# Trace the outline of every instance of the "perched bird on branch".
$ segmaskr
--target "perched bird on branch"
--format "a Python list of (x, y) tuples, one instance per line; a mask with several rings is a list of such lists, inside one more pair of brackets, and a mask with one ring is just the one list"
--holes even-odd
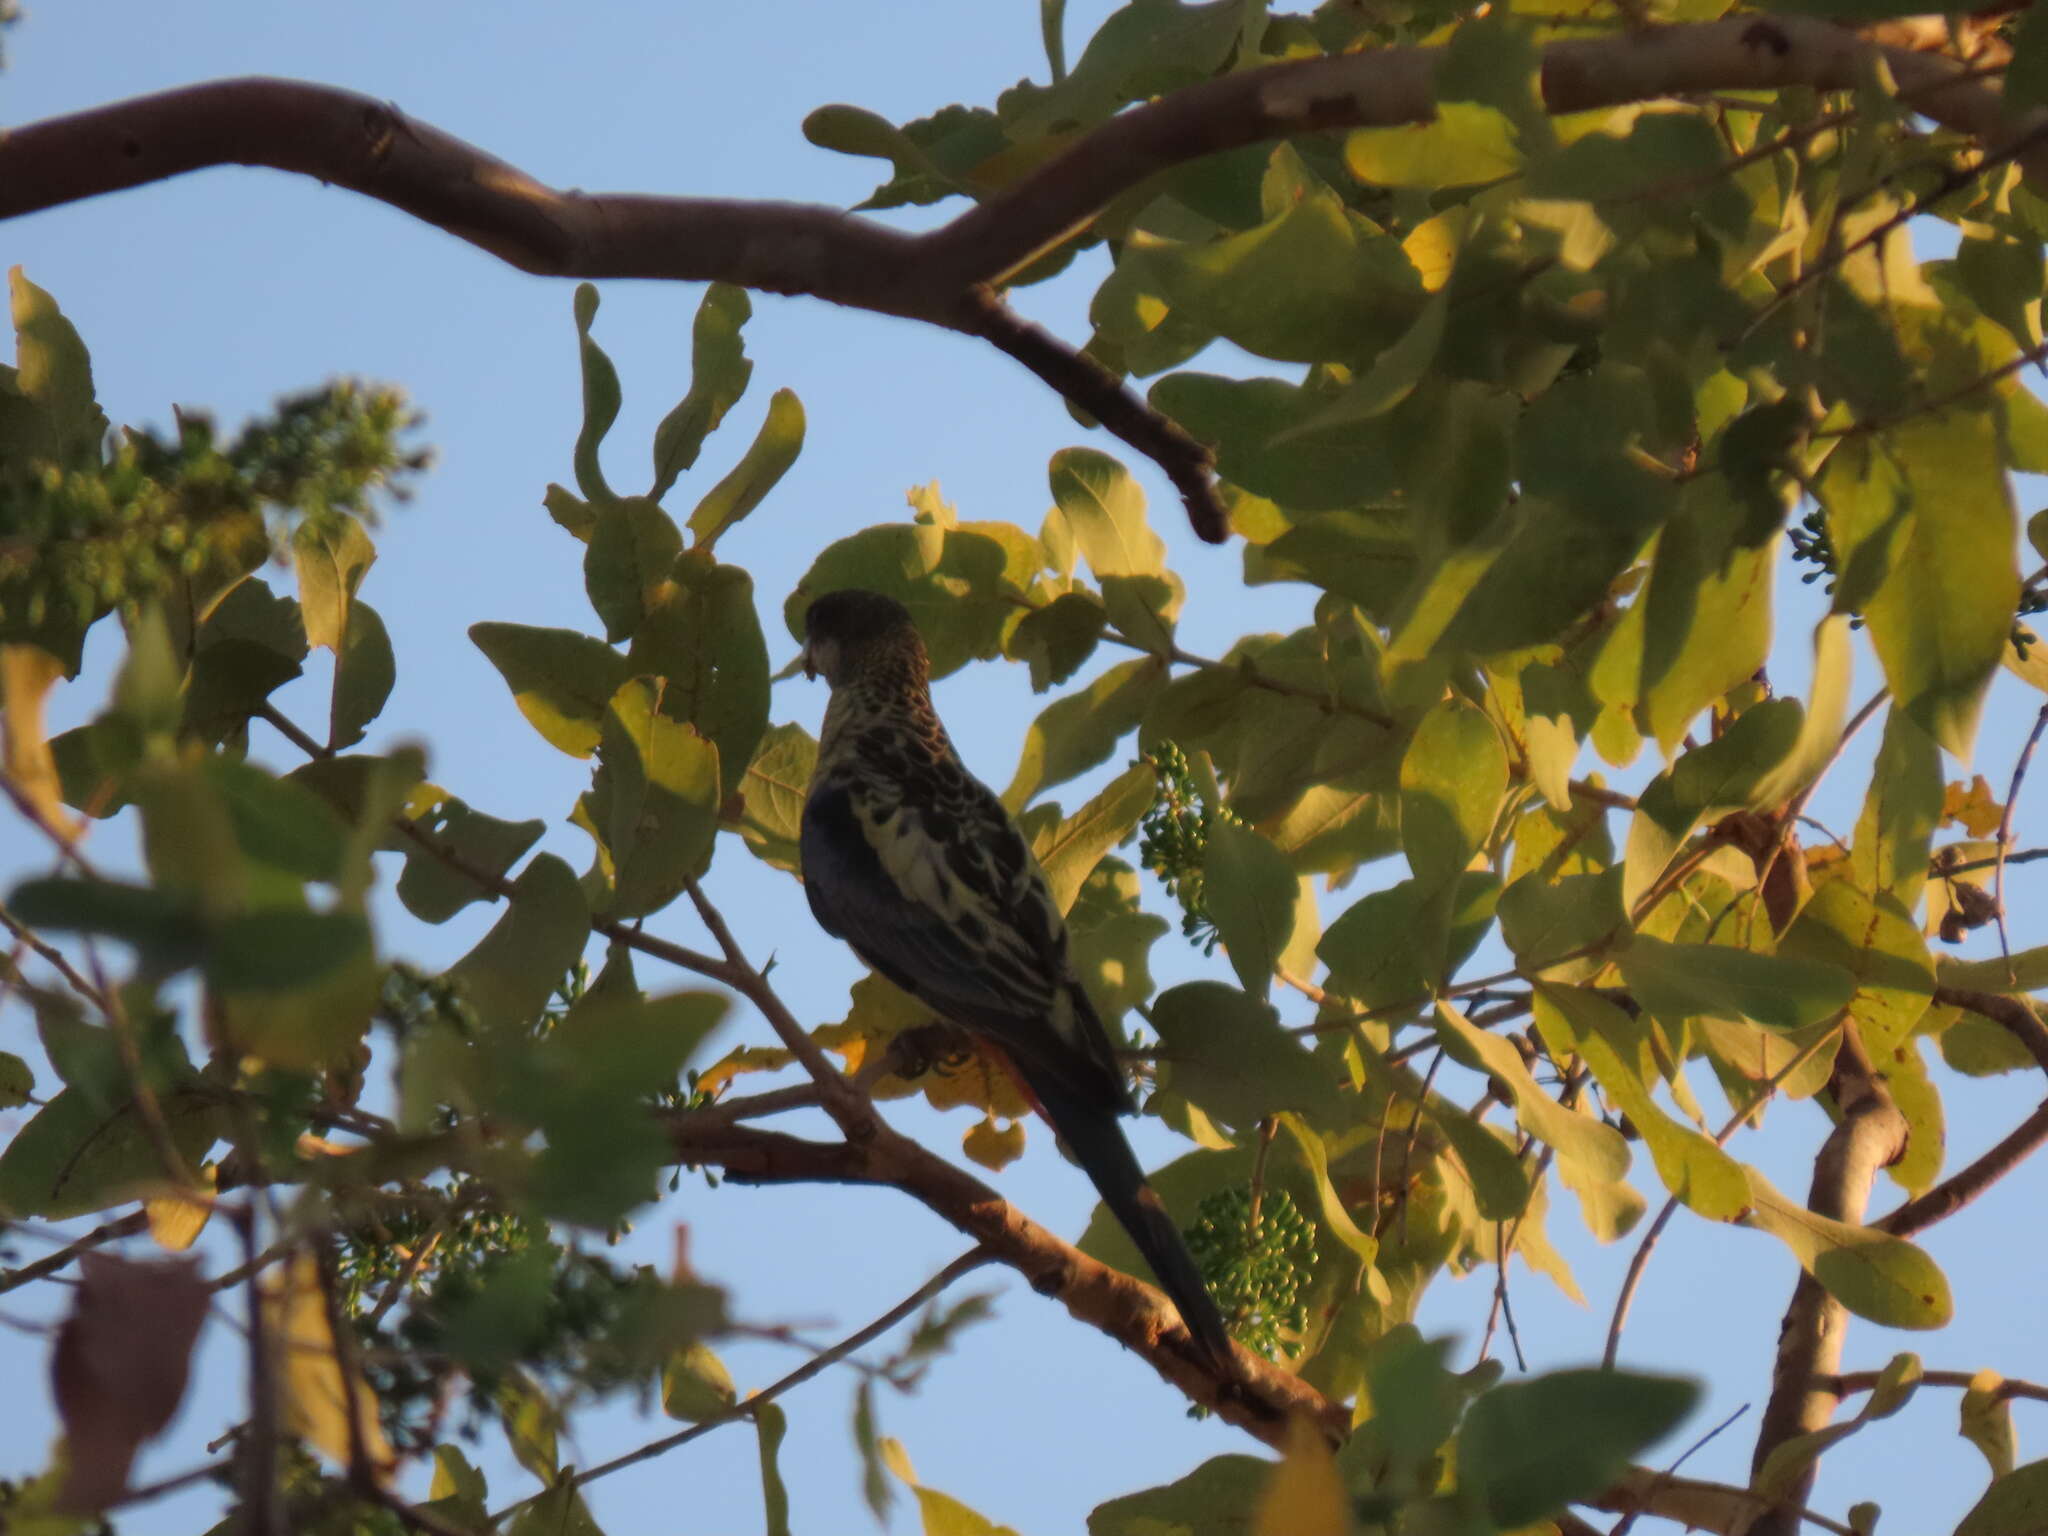
[(928, 655), (906, 608), (883, 595), (850, 589), (821, 596), (808, 609), (803, 662), (807, 676), (823, 675), (832, 689), (799, 836), (806, 895), (819, 923), (897, 986), (994, 1047), (1082, 1166), (1172, 1299), (1197, 1346), (1219, 1369), (1232, 1357), (1227, 1331), (1179, 1232), (1144, 1176), (1117, 1120), (1135, 1109), (1108, 1034), (1072, 967), (1065, 925), (1037, 861), (999, 799), (964, 768), (930, 702)]

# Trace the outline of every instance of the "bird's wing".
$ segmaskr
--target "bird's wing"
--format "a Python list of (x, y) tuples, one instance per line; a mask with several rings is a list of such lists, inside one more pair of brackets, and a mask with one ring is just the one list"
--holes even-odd
[(867, 963), (951, 1022), (985, 1033), (1013, 1056), (1026, 1074), (1048, 1073), (1077, 1094), (1120, 1107), (1128, 1096), (1104, 1029), (1071, 971), (1062, 919), (1021, 834), (992, 794), (963, 773), (937, 793), (915, 797), (852, 776), (828, 778), (813, 788), (799, 838), (807, 896), (820, 924), (849, 943)]

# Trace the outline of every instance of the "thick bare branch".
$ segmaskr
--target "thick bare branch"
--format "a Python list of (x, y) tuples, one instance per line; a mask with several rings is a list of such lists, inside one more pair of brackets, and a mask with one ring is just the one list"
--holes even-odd
[[(248, 78), (188, 86), (14, 129), (0, 136), (0, 218), (8, 218), (222, 164), (260, 165), (317, 178), (390, 204), (531, 273), (561, 276), (725, 281), (924, 321), (992, 341), (1164, 469), (1183, 493), (1195, 531), (1214, 542), (1226, 534), (1205, 450), (1080, 353), (1009, 314), (988, 290), (1085, 228), (1111, 200), (1161, 171), (1225, 149), (1322, 129), (1418, 124), (1434, 116), (1434, 78), (1442, 48), (1407, 47), (1296, 61), (1230, 74), (1117, 115), (1029, 176), (933, 232), (913, 236), (835, 209), (788, 203), (562, 191), (389, 105), (345, 90), (289, 80)], [(1543, 51), (1542, 94), (1552, 111), (1569, 112), (1675, 95), (1796, 85), (1836, 91), (1862, 88), (1883, 64), (1914, 109), (1999, 151), (2022, 143), (2015, 157), (2038, 188), (2048, 188), (2047, 112), (2006, 119), (1999, 94), (1954, 57), (1884, 44), (1805, 17), (1744, 17), (1557, 41)]]
[(1167, 1300), (1155, 1288), (1090, 1258), (1019, 1211), (983, 1182), (879, 1122), (874, 1135), (863, 1144), (817, 1142), (746, 1126), (707, 1124), (685, 1112), (667, 1120), (678, 1157), (688, 1163), (717, 1166), (737, 1182), (844, 1182), (889, 1185), (912, 1196), (977, 1243), (991, 1259), (1018, 1271), (1037, 1291), (1060, 1302), (1078, 1320), (1112, 1337), (1140, 1356), (1184, 1394), (1270, 1445), (1282, 1445), (1290, 1416), (1307, 1413), (1335, 1441), (1349, 1431), (1349, 1413), (1295, 1376), (1239, 1348), (1234, 1379), (1223, 1378), (1205, 1363)]
[(1951, 1216), (1978, 1197), (2048, 1141), (2048, 1102), (2044, 1102), (1997, 1144), (1965, 1168), (1879, 1219), (1874, 1225), (1897, 1236), (1908, 1237)]
[[(1840, 1118), (1816, 1157), (1808, 1206), (1819, 1215), (1852, 1223), (1861, 1222), (1878, 1171), (1904, 1153), (1908, 1125), (1872, 1063), (1852, 1021), (1844, 1025), (1829, 1088)], [(1771, 1386), (1752, 1462), (1757, 1471), (1780, 1444), (1828, 1425), (1841, 1399), (1826, 1383), (1839, 1367), (1849, 1314), (1810, 1274), (1801, 1272), (1782, 1323)], [(1796, 1536), (1819, 1467), (1811, 1462), (1778, 1504), (1755, 1525), (1755, 1536)]]

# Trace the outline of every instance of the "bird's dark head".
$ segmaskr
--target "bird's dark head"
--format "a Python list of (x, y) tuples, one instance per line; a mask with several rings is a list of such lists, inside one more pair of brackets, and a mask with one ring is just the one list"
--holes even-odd
[(814, 600), (805, 614), (805, 644), (801, 659), (807, 677), (823, 676), (833, 688), (868, 674), (876, 662), (907, 664), (921, 677), (926, 665), (923, 645), (908, 610), (896, 600), (875, 592), (849, 589), (823, 594)]

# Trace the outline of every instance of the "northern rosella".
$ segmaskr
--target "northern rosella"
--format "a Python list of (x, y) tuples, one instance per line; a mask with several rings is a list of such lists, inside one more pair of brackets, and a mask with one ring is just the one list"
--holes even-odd
[(818, 922), (878, 972), (941, 1016), (994, 1046), (1095, 1185), (1172, 1300), (1199, 1349), (1220, 1367), (1232, 1357), (1227, 1331), (1177, 1228), (1149, 1185), (1117, 1121), (1135, 1108), (1106, 1030), (1072, 966), (1065, 924), (1038, 863), (999, 798), (965, 769), (931, 705), (927, 652), (906, 608), (884, 595), (850, 589), (819, 596), (808, 609), (803, 663), (807, 676), (823, 675), (832, 690), (801, 825), (800, 848), (806, 895)]

